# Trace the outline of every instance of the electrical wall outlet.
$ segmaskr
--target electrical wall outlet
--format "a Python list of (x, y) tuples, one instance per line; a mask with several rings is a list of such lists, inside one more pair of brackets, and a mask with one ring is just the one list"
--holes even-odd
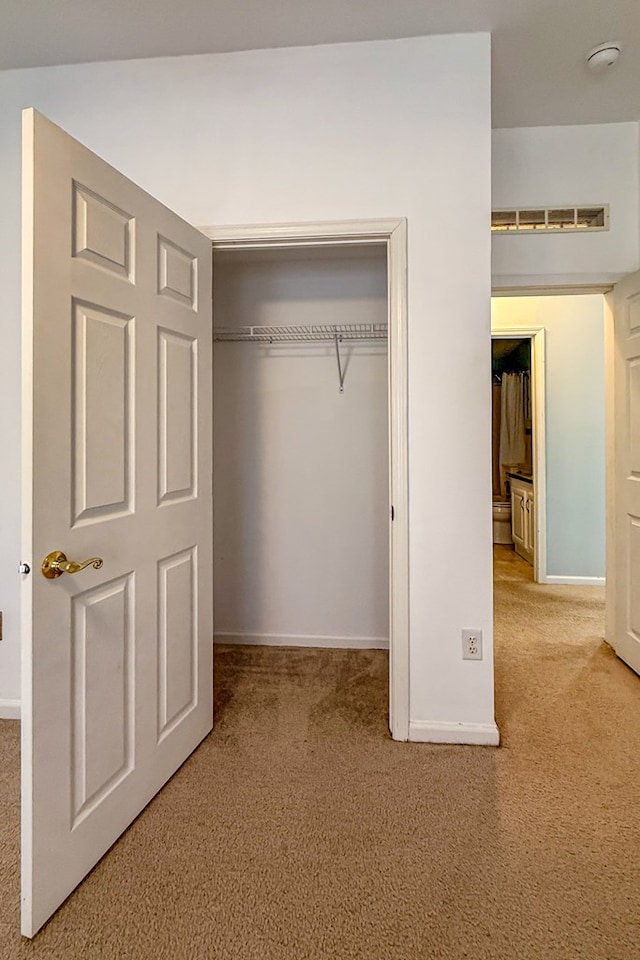
[(483, 660), (482, 634), (482, 630), (462, 629), (462, 658), (468, 660)]

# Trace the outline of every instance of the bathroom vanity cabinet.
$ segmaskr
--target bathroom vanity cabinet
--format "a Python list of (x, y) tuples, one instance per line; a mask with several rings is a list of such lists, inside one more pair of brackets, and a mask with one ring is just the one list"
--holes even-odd
[(533, 484), (530, 480), (510, 474), (510, 479), (512, 514), (512, 539), (517, 553), (529, 562), (533, 564), (534, 556), (535, 530)]

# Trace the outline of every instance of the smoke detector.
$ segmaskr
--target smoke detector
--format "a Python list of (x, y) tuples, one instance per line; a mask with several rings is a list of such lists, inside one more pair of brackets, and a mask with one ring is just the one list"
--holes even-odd
[(609, 41), (596, 46), (587, 54), (586, 61), (588, 68), (593, 72), (601, 72), (614, 65), (618, 60), (620, 56), (622, 47), (620, 43), (616, 41)]

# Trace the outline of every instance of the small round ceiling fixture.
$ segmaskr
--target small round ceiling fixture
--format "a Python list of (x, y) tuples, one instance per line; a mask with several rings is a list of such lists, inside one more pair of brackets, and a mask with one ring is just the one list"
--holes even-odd
[(620, 43), (616, 41), (610, 41), (598, 45), (591, 50), (587, 55), (586, 60), (587, 65), (592, 72), (600, 72), (614, 65), (618, 60), (620, 56), (622, 48)]

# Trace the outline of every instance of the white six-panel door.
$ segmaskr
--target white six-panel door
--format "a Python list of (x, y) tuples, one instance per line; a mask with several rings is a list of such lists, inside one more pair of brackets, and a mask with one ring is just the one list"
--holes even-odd
[[(22, 561), (31, 567), (23, 576), (23, 715), (22, 930), (29, 937), (37, 931), (212, 727), (211, 241), (41, 116), (25, 110), (23, 129), (24, 171), (24, 532)], [(62, 551), (70, 562), (101, 557), (102, 565), (48, 579), (41, 572), (42, 560), (53, 551)]]
[(612, 311), (608, 342), (609, 356), (608, 375), (610, 379), (608, 427), (610, 431), (608, 492), (607, 609), (607, 638), (620, 658), (640, 674), (640, 273), (634, 273), (618, 283), (610, 296)]

